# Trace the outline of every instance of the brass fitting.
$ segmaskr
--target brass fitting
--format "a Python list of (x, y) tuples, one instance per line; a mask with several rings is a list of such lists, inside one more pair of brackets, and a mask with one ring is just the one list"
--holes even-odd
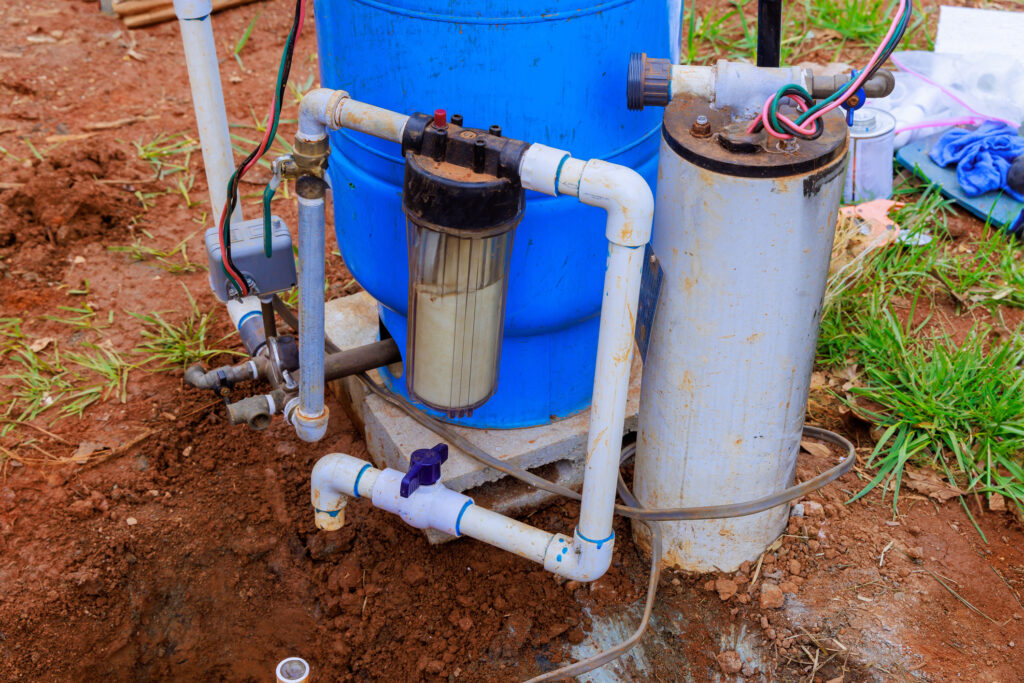
[(292, 156), (294, 163), (294, 172), (288, 176), (312, 175), (319, 178), (323, 178), (327, 167), (330, 148), (328, 139), (325, 137), (319, 140), (311, 142), (295, 138)]

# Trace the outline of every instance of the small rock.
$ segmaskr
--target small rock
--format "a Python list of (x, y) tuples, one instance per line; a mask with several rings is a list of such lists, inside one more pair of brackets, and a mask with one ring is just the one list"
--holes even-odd
[(458, 621), (458, 625), (460, 629), (464, 631), (468, 631), (472, 629), (473, 625), (473, 621), (471, 617), (465, 616)]
[(791, 581), (786, 581), (781, 583), (778, 587), (783, 593), (788, 594), (793, 594), (797, 592), (797, 585)]
[(403, 574), (403, 580), (409, 585), (416, 586), (422, 583), (426, 580), (426, 574), (423, 568), (418, 564), (411, 564), (404, 569)]
[(789, 572), (794, 575), (799, 575), (802, 568), (801, 563), (797, 560), (793, 559), (789, 561)]
[(737, 599), (742, 604), (748, 604), (750, 601), (750, 595), (747, 593), (740, 593)]
[(831, 548), (827, 548), (824, 553), (825, 558), (829, 560), (835, 559), (838, 555), (837, 551)]
[(746, 663), (742, 666), (741, 673), (744, 677), (750, 677), (754, 676), (758, 673), (758, 669), (749, 663)]
[(924, 558), (923, 548), (919, 546), (915, 547), (907, 548), (906, 552), (908, 556), (912, 559), (916, 560), (920, 560)]
[(138, 524), (138, 520), (136, 518), (132, 517), (128, 517), (127, 519), (126, 517), (126, 524), (129, 526), (133, 526)]
[(738, 589), (738, 585), (735, 581), (728, 579), (718, 579), (715, 583), (715, 588), (721, 600), (726, 601), (735, 595)]
[(809, 500), (803, 502), (804, 514), (809, 517), (820, 516), (824, 516), (824, 509), (821, 503)]
[(739, 654), (735, 651), (726, 651), (718, 654), (716, 657), (719, 667), (724, 674), (735, 674), (741, 671), (743, 664)]
[(762, 609), (777, 609), (782, 607), (784, 602), (784, 594), (778, 585), (770, 582), (765, 582), (761, 584), (760, 605)]

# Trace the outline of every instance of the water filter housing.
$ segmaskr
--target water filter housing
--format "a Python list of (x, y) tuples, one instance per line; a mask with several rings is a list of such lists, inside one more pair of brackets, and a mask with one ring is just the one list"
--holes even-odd
[(497, 128), (489, 132), (449, 124), (441, 110), (429, 122), (421, 115), (412, 119), (406, 130), (403, 207), (407, 220), (409, 268), (409, 324), (406, 348), (406, 388), (411, 398), (450, 417), (467, 417), (493, 395), (497, 387), (513, 229), (522, 220), (525, 200), (518, 174), (518, 162), (526, 144), (503, 138)]
[[(847, 155), (847, 130), (842, 116), (834, 112), (826, 117), (825, 130), (817, 140), (785, 140), (745, 133), (749, 120), (733, 121), (730, 111), (697, 99), (676, 98), (665, 108), (652, 245), (665, 274), (650, 339), (641, 392), (634, 490), (642, 505), (653, 508), (698, 507), (751, 501), (780, 491), (793, 483)], [(733, 571), (744, 561), (754, 560), (786, 528), (788, 504), (756, 515), (727, 519), (662, 523), (666, 564), (694, 571)], [(642, 546), (649, 542), (646, 527), (636, 523), (633, 533)]]

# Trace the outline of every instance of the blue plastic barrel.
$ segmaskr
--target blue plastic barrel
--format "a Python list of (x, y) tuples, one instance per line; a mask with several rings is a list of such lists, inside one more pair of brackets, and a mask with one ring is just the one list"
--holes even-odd
[[(315, 0), (321, 79), (325, 87), (347, 90), (356, 99), (405, 113), (432, 112), (439, 107), (464, 117), (464, 125), (484, 129), (497, 123), (507, 136), (568, 150), (577, 158), (598, 158), (636, 168), (654, 186), (661, 108), (629, 113), (624, 103), (628, 53), (670, 54), (667, 0), (611, 0), (586, 6), (553, 0), (491, 0), (486, 2), (441, 0)], [(552, 198), (530, 192), (524, 219), (515, 231), (498, 387), (494, 396), (469, 417), (452, 421), (476, 427), (513, 428), (549, 423), (588, 408), (591, 397), (606, 251), (603, 210), (582, 205), (574, 198)], [(401, 208), (402, 162), (398, 145), (344, 130), (332, 135), (329, 174), (333, 190), (335, 230), (341, 253), (353, 277), (379, 302), (382, 323), (405, 353), (408, 269), (405, 221)], [(404, 377), (386, 377), (391, 389), (405, 394)]]

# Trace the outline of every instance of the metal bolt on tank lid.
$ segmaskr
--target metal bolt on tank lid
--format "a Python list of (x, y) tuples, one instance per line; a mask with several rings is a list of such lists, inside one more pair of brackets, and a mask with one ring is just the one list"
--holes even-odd
[(711, 134), (711, 127), (708, 118), (704, 115), (699, 115), (691, 127), (690, 134), (696, 137), (709, 137)]

